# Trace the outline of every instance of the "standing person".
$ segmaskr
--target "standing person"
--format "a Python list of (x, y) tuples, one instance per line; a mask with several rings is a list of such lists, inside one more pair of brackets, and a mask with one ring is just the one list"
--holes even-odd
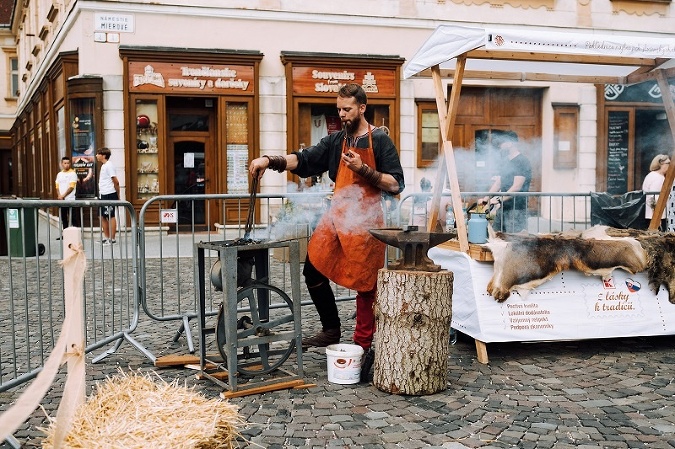
[(322, 217), (308, 243), (308, 252), (303, 271), (307, 288), (321, 320), (322, 332), (302, 339), (303, 347), (322, 347), (340, 342), (341, 324), (334, 295), (329, 280), (357, 292), (356, 299), (356, 325), (352, 340), (366, 351), (362, 365), (362, 380), (367, 379), (374, 357), (371, 347), (375, 326), (373, 307), (376, 299), (377, 271), (384, 266), (385, 245), (370, 234), (369, 229), (383, 227), (384, 221), (381, 199), (382, 194), (399, 194), (404, 188), (404, 177), (397, 150), (390, 138), (382, 131), (365, 121), (367, 95), (359, 84), (347, 84), (340, 89), (337, 99), (337, 108), (344, 130), (325, 136), (314, 146), (283, 156), (263, 156), (251, 161), (249, 169), (252, 176), (260, 178), (267, 168), (280, 172), (289, 170), (303, 179), (326, 171), (336, 185), (330, 208)]
[[(101, 165), (99, 176), (99, 191), (100, 199), (105, 200), (119, 200), (120, 196), (119, 191), (119, 183), (114, 166), (108, 162), (111, 154), (110, 149), (104, 147), (97, 150), (96, 155), (96, 159)], [(101, 223), (104, 235), (103, 245), (111, 245), (116, 243), (115, 239), (117, 226), (115, 214), (115, 207), (111, 206), (102, 206), (100, 209)]]
[[(643, 192), (660, 192), (665, 180), (665, 175), (669, 167), (671, 161), (669, 156), (663, 154), (659, 154), (653, 158), (650, 164), (650, 171), (645, 178), (642, 185)], [(654, 210), (658, 201), (659, 195), (647, 195), (645, 211), (646, 227), (648, 227), (653, 216)], [(666, 210), (664, 209), (661, 219), (661, 224), (659, 228), (662, 232), (667, 229), (666, 216)]]
[[(56, 191), (58, 200), (65, 200), (70, 201), (76, 199), (76, 188), (78, 179), (75, 171), (73, 170), (70, 158), (64, 156), (61, 160), (61, 170), (57, 175), (55, 181)], [(62, 226), (62, 230), (70, 226), (80, 227), (80, 213), (79, 208), (60, 207), (60, 215)], [(57, 240), (62, 239), (59, 236)]]
[[(493, 178), (493, 183), (488, 192), (525, 192), (529, 191), (532, 175), (532, 171), (530, 161), (518, 151), (518, 135), (514, 132), (509, 131), (494, 135), (492, 144), (499, 150), (502, 157), (502, 162), (499, 174)], [(489, 203), (497, 207), (494, 225), (495, 230), (510, 233), (515, 233), (527, 229), (527, 196), (513, 197), (501, 195), (490, 198), (486, 196), (481, 200), (485, 204)]]

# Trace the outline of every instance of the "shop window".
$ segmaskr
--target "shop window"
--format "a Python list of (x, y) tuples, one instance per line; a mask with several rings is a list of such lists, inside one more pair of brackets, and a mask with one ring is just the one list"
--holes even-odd
[(249, 192), (247, 169), (248, 170), (249, 149), (248, 142), (249, 129), (248, 118), (248, 103), (231, 102), (227, 102), (226, 107), (226, 124), (227, 166), (227, 193), (244, 194)]
[(441, 140), (438, 112), (435, 103), (430, 101), (427, 102), (417, 101), (417, 168), (430, 167), (438, 158)]
[(160, 193), (160, 188), (159, 177), (160, 169), (158, 145), (158, 112), (157, 101), (153, 100), (136, 100), (136, 167), (137, 189), (137, 198), (142, 199), (149, 198)]
[(559, 169), (571, 169), (577, 167), (578, 126), (579, 106), (575, 105), (553, 104), (554, 120), (554, 168)]

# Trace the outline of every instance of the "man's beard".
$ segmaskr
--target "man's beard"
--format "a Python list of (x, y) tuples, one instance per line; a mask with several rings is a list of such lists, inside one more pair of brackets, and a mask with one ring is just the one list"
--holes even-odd
[(361, 117), (360, 116), (350, 121), (345, 121), (344, 124), (345, 129), (348, 135), (354, 135), (358, 130), (360, 126), (361, 121)]

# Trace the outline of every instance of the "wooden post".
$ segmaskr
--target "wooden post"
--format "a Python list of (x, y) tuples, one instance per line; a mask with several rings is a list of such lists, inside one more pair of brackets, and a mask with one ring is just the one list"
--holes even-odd
[[(670, 167), (666, 173), (664, 182), (661, 189), (658, 201), (654, 209), (653, 216), (650, 222), (649, 229), (654, 231), (659, 227), (662, 215), (667, 203), (669, 194), (672, 188), (675, 177), (675, 164), (671, 163)], [(671, 134), (675, 142), (675, 107), (669, 83), (663, 69), (656, 70), (656, 79), (660, 89), (665, 112), (669, 122)], [(671, 162), (675, 156), (675, 150), (671, 155)]]
[(378, 274), (378, 300), (375, 307), (375, 312), (377, 327), (377, 344), (375, 355), (373, 385), (383, 391), (395, 394), (416, 395), (433, 394), (447, 389), (450, 320), (452, 315), (452, 295), (453, 273), (448, 271), (432, 272), (381, 269)]

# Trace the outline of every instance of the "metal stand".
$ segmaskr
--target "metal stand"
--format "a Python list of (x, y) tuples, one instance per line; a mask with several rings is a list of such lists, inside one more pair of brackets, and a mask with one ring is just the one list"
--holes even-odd
[[(198, 285), (199, 297), (198, 314), (200, 366), (200, 375), (233, 392), (303, 378), (301, 341), (302, 337), (301, 319), (299, 245), (297, 239), (290, 240), (234, 245), (232, 241), (202, 242), (196, 244), (198, 261)], [(269, 318), (270, 308), (268, 292), (264, 292), (257, 297), (257, 304), (251, 304), (251, 312), (256, 314), (252, 320), (260, 325), (260, 332), (253, 330), (238, 332), (237, 325), (238, 318), (237, 263), (237, 258), (240, 252), (255, 258), (256, 274), (256, 281), (259, 285), (268, 281), (269, 248), (289, 248), (289, 255), (291, 282), (291, 314), (283, 318), (283, 323), (293, 322), (292, 331), (270, 332), (266, 325), (273, 326), (280, 323)], [(222, 281), (224, 334), (226, 344), (219, 348), (225, 357), (225, 364), (227, 368), (227, 383), (207, 372), (207, 364), (220, 364), (207, 359), (206, 342), (206, 335), (213, 332), (206, 328), (206, 270), (204, 258), (205, 250), (217, 251), (220, 257)], [(292, 373), (277, 367), (273, 370), (281, 372), (285, 375), (253, 376), (254, 380), (240, 385), (237, 378), (240, 369), (248, 375), (256, 369), (245, 363), (240, 364), (241, 352), (252, 346), (258, 347), (263, 366), (265, 368), (267, 349), (271, 343), (290, 340), (294, 343), (297, 357), (297, 373)]]

